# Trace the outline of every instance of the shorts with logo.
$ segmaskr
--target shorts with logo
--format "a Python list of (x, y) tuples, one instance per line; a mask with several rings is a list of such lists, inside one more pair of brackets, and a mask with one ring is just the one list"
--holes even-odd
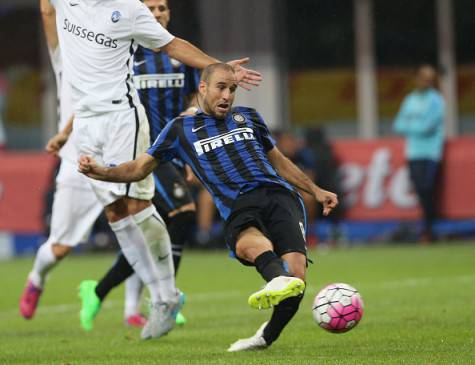
[(53, 202), (51, 220), (51, 228), (48, 242), (53, 243), (58, 243), (73, 247), (87, 240), (94, 223), (104, 208), (98, 200), (86, 176), (77, 171), (77, 164), (63, 158), (56, 180), (56, 188)]
[(193, 202), (192, 196), (182, 172), (171, 162), (167, 162), (159, 165), (154, 171), (153, 175), (155, 186), (155, 194), (152, 201), (157, 208), (161, 216), (165, 218), (171, 212), (185, 205)]
[[(297, 194), (283, 187), (266, 185), (245, 193), (239, 196), (234, 205), (231, 213), (225, 223), (225, 237), (226, 243), (235, 255), (237, 239), (240, 233), (247, 228), (254, 227), (261, 231), (272, 243), (274, 248), (274, 252), (280, 257), (291, 252), (299, 252), (305, 255), (307, 251), (305, 239), (306, 219), (303, 204)], [(248, 261), (238, 258), (241, 263), (252, 266)]]
[[(85, 117), (75, 116), (72, 137), (79, 154), (92, 156), (99, 164), (107, 166), (115, 166), (134, 159), (146, 151), (150, 144), (149, 127), (144, 108), (140, 105), (129, 109), (105, 113)], [(130, 184), (105, 182), (92, 179), (88, 180), (102, 205), (106, 206), (125, 196), (142, 200), (151, 200), (154, 194), (153, 176), (149, 175), (143, 180)]]

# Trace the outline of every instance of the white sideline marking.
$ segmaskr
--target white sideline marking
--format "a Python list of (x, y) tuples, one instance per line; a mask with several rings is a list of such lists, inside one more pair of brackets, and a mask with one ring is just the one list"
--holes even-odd
[[(365, 286), (380, 289), (412, 287), (432, 285), (435, 282), (443, 282), (450, 283), (454, 282), (461, 283), (473, 283), (475, 280), (475, 275), (460, 275), (462, 276), (446, 277), (431, 277), (413, 278), (409, 278), (398, 280), (379, 282), (378, 283), (372, 282), (356, 282), (354, 286)], [(317, 291), (320, 289), (313, 286), (307, 286), (307, 290)]]

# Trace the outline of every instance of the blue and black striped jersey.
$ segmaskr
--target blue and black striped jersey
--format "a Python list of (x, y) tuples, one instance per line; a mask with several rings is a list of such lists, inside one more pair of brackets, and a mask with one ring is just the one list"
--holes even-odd
[(148, 151), (148, 153), (160, 162), (166, 162), (177, 156), (190, 166), (196, 175), (211, 194), (216, 205), (223, 219), (227, 219), (237, 196), (263, 185), (277, 184), (293, 191), (293, 187), (276, 172), (267, 157), (267, 153), (274, 148), (275, 142), (261, 116), (253, 109), (242, 107), (237, 107), (232, 109), (224, 120), (216, 120), (211, 116), (200, 112), (192, 116), (179, 117), (167, 124)]
[(139, 46), (134, 55), (134, 84), (139, 94), (140, 100), (146, 111), (150, 127), (151, 143), (155, 140), (163, 127), (171, 120), (179, 115), (185, 108), (185, 97), (197, 91), (200, 77), (199, 71), (181, 63), (169, 57), (167, 53), (163, 52), (156, 52)]

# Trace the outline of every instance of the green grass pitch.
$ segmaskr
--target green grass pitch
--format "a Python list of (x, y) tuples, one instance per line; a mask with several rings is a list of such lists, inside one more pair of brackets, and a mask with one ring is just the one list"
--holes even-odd
[[(243, 353), (226, 353), (227, 346), (238, 338), (249, 337), (270, 316), (270, 311), (256, 311), (247, 306), (248, 295), (261, 287), (264, 282), (253, 268), (248, 268), (229, 258), (225, 252), (185, 252), (178, 280), (179, 287), (189, 296), (184, 312), (189, 322), (182, 328), (176, 328), (168, 335), (158, 340), (142, 341), (138, 338), (141, 331), (123, 326), (123, 288), (111, 294), (98, 317), (94, 331), (85, 334), (80, 328), (78, 320), (79, 302), (76, 296), (76, 287), (82, 279), (99, 278), (115, 258), (111, 255), (69, 257), (53, 271), (34, 320), (26, 321), (18, 315), (17, 303), (32, 259), (19, 259), (0, 263), (0, 364), (57, 364), (61, 365), (96, 364), (306, 364), (475, 364), (475, 243), (447, 243), (428, 247), (412, 246), (390, 246), (311, 251), (309, 255), (316, 263), (309, 266), (306, 296), (297, 315), (273, 346), (263, 351)], [(365, 304), (365, 312), (361, 323), (353, 330), (345, 334), (331, 334), (317, 327), (312, 318), (311, 305), (316, 292), (325, 285), (334, 282), (346, 282), (356, 287), (362, 294)]]

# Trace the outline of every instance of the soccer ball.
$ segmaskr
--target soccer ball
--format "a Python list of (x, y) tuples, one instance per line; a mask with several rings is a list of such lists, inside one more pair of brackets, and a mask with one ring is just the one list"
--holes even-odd
[(318, 325), (322, 328), (330, 332), (337, 333), (341, 333), (346, 332), (355, 327), (361, 319), (363, 314), (363, 302), (361, 297), (357, 290), (348, 284), (340, 283), (335, 283), (327, 286), (320, 291), (314, 299), (313, 308), (313, 316)]

